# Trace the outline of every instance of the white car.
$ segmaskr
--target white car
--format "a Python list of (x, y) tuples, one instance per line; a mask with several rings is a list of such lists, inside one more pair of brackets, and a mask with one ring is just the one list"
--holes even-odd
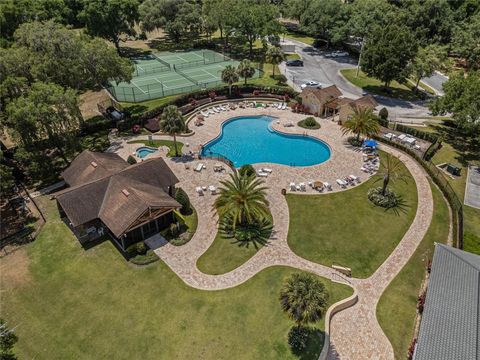
[(303, 84), (300, 85), (301, 89), (304, 89), (308, 87), (318, 87), (320, 86), (321, 88), (321, 84), (317, 82), (313, 81), (309, 81)]

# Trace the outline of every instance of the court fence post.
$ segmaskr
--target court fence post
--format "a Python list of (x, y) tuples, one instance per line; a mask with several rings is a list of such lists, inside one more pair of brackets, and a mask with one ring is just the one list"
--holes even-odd
[(162, 97), (166, 96), (164, 94), (164, 90), (163, 81), (161, 84), (160, 82), (161, 88)]
[(132, 88), (131, 87), (132, 90), (133, 102), (136, 102), (135, 91), (134, 90), (136, 89)]

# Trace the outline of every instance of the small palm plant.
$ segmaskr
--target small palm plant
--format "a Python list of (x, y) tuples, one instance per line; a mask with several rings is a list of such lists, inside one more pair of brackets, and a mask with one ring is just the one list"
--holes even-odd
[(310, 323), (313, 323), (321, 319), (326, 309), (329, 295), (323, 283), (311, 274), (307, 273), (293, 273), (290, 277), (286, 278), (280, 292), (280, 303), (283, 310), (290, 318), (296, 322), (298, 326), (304, 326)]
[(185, 121), (183, 116), (175, 105), (169, 105), (163, 110), (159, 124), (160, 130), (163, 132), (173, 136), (175, 150), (175, 154), (177, 157), (179, 156), (178, 151), (176, 139), (176, 135), (182, 132), (186, 129)]
[(248, 78), (252, 78), (253, 77), (255, 73), (255, 69), (250, 60), (246, 59), (245, 59), (240, 62), (240, 63), (237, 68), (237, 71), (240, 77), (244, 78), (245, 85), (247, 85), (247, 82)]
[(229, 88), (229, 93), (231, 96), (231, 88), (234, 83), (239, 81), (239, 76), (236, 69), (231, 65), (227, 65), (223, 70), (221, 74), (221, 78), (223, 82), (228, 84)]
[(240, 175), (236, 173), (230, 175), (230, 180), (221, 181), (222, 188), (219, 189), (219, 195), (213, 205), (221, 219), (228, 218), (230, 219), (232, 229), (234, 230), (238, 224), (245, 225), (252, 223), (268, 216), (269, 212), (268, 208), (269, 203), (266, 197), (265, 187), (263, 187), (263, 181), (252, 176)]
[(360, 141), (360, 136), (363, 135), (369, 137), (378, 133), (380, 125), (377, 119), (373, 115), (373, 110), (369, 108), (363, 107), (355, 107), (354, 112), (351, 117), (342, 124), (343, 134), (354, 133), (356, 136), (357, 143)]
[(382, 181), (381, 195), (384, 196), (386, 195), (388, 190), (388, 186), (390, 182), (394, 183), (398, 180), (405, 182), (407, 182), (409, 177), (407, 173), (405, 173), (402, 163), (399, 158), (391, 154), (387, 153), (385, 159), (381, 163), (379, 170), (377, 174), (378, 178), (375, 182)]
[(274, 79), (275, 77), (275, 67), (279, 64), (284, 60), (284, 55), (282, 49), (278, 47), (272, 47), (267, 50), (266, 55), (267, 62), (271, 63), (272, 65), (272, 73)]

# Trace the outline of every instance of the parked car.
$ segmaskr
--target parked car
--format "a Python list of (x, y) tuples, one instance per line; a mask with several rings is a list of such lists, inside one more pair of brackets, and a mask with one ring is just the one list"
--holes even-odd
[(345, 51), (336, 51), (329, 53), (325, 54), (325, 57), (333, 57), (331, 58), (340, 57), (344, 57), (349, 55), (349, 53)]
[(295, 60), (290, 60), (286, 61), (286, 65), (289, 66), (302, 66), (304, 65), (302, 60), (298, 59), (293, 59)]
[(301, 89), (306, 89), (304, 88), (311, 87), (318, 88), (320, 85), (320, 89), (322, 85), (319, 83), (315, 81), (309, 81), (303, 84), (300, 85)]

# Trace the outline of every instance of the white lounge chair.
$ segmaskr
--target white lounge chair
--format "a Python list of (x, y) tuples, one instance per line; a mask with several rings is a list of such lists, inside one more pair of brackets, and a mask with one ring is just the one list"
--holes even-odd
[(269, 168), (261, 168), (260, 171), (268, 173), (272, 173), (273, 170)]
[(325, 189), (329, 190), (330, 192), (332, 189), (331, 183), (330, 185), (328, 182), (324, 182), (323, 184)]
[(346, 188), (348, 184), (347, 182), (341, 179), (337, 179), (336, 181), (338, 185), (339, 185), (343, 188)]
[(216, 112), (212, 109), (214, 108), (210, 108), (209, 107), (208, 112), (210, 115), (214, 115)]
[(260, 170), (258, 171), (257, 172), (257, 176), (260, 177), (268, 177), (268, 173), (264, 172)]
[(303, 182), (299, 184), (301, 191), (306, 191), (306, 187), (305, 182), (304, 184)]
[(349, 175), (349, 177), (353, 182), (360, 183), (360, 178), (357, 176), (353, 175)]
[(219, 106), (219, 108), (223, 111), (227, 111), (227, 107), (226, 109), (223, 105)]
[(194, 171), (201, 172), (204, 167), (204, 164), (203, 163), (199, 163), (194, 169)]
[(291, 182), (289, 186), (291, 191), (296, 191), (296, 184), (292, 182)]
[(204, 194), (202, 187), (196, 187), (196, 192), (197, 192), (199, 196), (203, 196)]
[(406, 140), (404, 139), (408, 137), (407, 136), (406, 134), (402, 134), (397, 137), (398, 139), (398, 140), (402, 141)]
[(285, 110), (287, 106), (286, 103), (283, 103), (281, 107), (281, 110)]
[(211, 193), (213, 195), (217, 194), (216, 193), (216, 187), (212, 185), (211, 184), (208, 188), (208, 189)]
[(219, 113), (222, 111), (220, 109), (215, 106), (212, 107), (214, 108), (212, 108), (215, 113)]
[(201, 114), (202, 115), (207, 118), (208, 118), (210, 114), (208, 112), (204, 112), (203, 110), (200, 112)]

